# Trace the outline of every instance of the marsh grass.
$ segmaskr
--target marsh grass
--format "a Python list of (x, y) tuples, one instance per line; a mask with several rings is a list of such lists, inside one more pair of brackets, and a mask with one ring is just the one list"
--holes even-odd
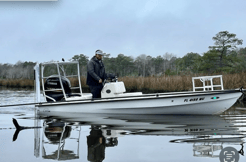
[[(173, 76), (151, 77), (121, 77), (117, 80), (124, 82), (127, 92), (135, 92), (140, 91), (144, 93), (153, 93), (168, 92), (187, 91), (191, 91), (192, 89), (192, 77), (194, 76), (189, 76), (183, 75), (185, 76)], [(230, 74), (224, 74), (223, 77), (223, 81), (224, 89), (231, 89), (240, 88), (242, 85), (245, 89), (246, 87), (246, 72), (242, 72), (244, 73)], [(0, 82), (0, 86), (9, 87), (27, 88), (28, 87), (32, 88), (34, 86), (34, 82), (33, 80), (23, 79), (19, 79), (5, 80), (1, 79)], [(86, 79), (85, 77), (81, 77), (81, 85), (83, 89), (83, 92), (89, 92), (89, 88), (86, 84)], [(70, 78), (71, 85), (77, 87), (79, 84), (78, 79), (74, 78)], [(198, 80), (195, 82), (196, 86), (202, 86), (202, 83)], [(221, 80), (217, 79), (213, 79), (215, 84), (219, 84)], [(203, 76), (205, 75), (200, 75)]]
[(0, 79), (0, 86), (8, 87), (13, 88), (33, 88), (34, 86), (34, 80), (28, 79)]
[[(176, 91), (180, 91), (191, 90), (190, 88), (192, 88), (191, 77), (189, 76), (170, 76), (166, 77), (139, 77), (135, 78), (131, 77), (125, 77), (119, 78), (119, 81), (123, 81), (125, 84), (127, 91), (133, 92), (134, 91), (141, 91), (145, 93), (164, 92)], [(190, 81), (190, 82), (188, 81), (189, 79)]]

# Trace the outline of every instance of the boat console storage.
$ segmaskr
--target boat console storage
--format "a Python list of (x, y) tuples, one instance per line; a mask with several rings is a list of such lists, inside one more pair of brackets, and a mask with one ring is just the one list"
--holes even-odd
[(125, 87), (124, 82), (120, 82), (116, 81), (117, 82), (110, 82), (105, 84), (101, 92), (101, 97), (104, 98), (121, 97), (126, 97), (131, 96), (142, 95), (142, 92), (126, 93), (125, 94), (126, 90)]

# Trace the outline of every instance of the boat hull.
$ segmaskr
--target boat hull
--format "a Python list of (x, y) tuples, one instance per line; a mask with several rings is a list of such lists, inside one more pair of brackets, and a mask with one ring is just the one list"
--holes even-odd
[(64, 112), (73, 112), (88, 113), (129, 114), (183, 114), (210, 115), (219, 114), (223, 112), (232, 106), (242, 94), (239, 90), (228, 90), (226, 91), (201, 92), (173, 93), (167, 93), (146, 95), (138, 96), (123, 98), (112, 98), (96, 100), (86, 100), (78, 101), (64, 102), (44, 103), (36, 105), (39, 109), (39, 111)]

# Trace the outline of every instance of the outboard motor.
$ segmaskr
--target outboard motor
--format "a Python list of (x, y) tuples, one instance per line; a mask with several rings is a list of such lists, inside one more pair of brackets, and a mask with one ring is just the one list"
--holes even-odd
[(45, 133), (46, 138), (52, 143), (54, 144), (59, 143), (61, 138), (62, 138), (62, 140), (66, 139), (66, 138), (70, 137), (71, 132), (72, 130), (71, 126), (65, 126), (65, 123), (61, 122), (57, 121), (59, 122), (52, 122), (46, 125), (44, 135)]
[[(45, 94), (50, 97), (51, 97), (57, 101), (61, 101), (64, 97), (63, 91), (61, 90), (55, 90), (58, 89), (62, 89), (61, 86), (60, 82), (59, 77), (58, 75), (52, 75), (47, 78), (44, 84), (44, 89), (47, 90), (53, 90), (51, 91), (46, 91), (46, 93)], [(71, 85), (69, 80), (63, 76), (61, 76), (61, 79), (64, 90), (67, 96), (68, 94), (68, 97), (71, 93)], [(48, 102), (53, 101), (47, 97), (46, 98)]]

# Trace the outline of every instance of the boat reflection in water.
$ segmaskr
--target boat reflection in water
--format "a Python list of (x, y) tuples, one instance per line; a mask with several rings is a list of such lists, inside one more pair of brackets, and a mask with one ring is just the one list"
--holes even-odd
[[(131, 115), (93, 114), (71, 113), (64, 113), (40, 112), (39, 115), (41, 119), (45, 119), (44, 126), (44, 130), (42, 142), (42, 157), (46, 159), (56, 159), (58, 160), (79, 159), (79, 144), (81, 127), (86, 126), (90, 126), (90, 132), (87, 137), (87, 161), (103, 161), (105, 158), (105, 151), (107, 147), (114, 147), (118, 145), (118, 140), (120, 143), (120, 137), (124, 136), (135, 135), (169, 136), (177, 136), (188, 137), (185, 139), (174, 139), (169, 142), (174, 143), (193, 143), (193, 156), (200, 157), (213, 157), (218, 158), (220, 152), (223, 148), (223, 145), (236, 145), (242, 149), (238, 150), (241, 155), (244, 155), (243, 148), (245, 133), (243, 124), (246, 120), (246, 116), (226, 116), (211, 116), (167, 115)], [(51, 154), (48, 154), (46, 147), (44, 147), (48, 144), (56, 145), (56, 151)], [(74, 151), (67, 149), (65, 143), (72, 142), (73, 139), (78, 144), (68, 145), (75, 147)], [(77, 131), (77, 136), (71, 136)]]
[[(48, 120), (44, 122), (44, 131), (43, 133), (44, 135), (42, 141), (42, 157), (45, 159), (50, 159), (65, 160), (78, 159), (79, 157), (79, 152), (73, 153), (75, 152), (67, 149), (65, 149), (66, 139), (70, 138), (70, 139), (78, 140), (75, 142), (79, 143), (79, 136), (76, 138), (71, 138), (71, 133), (72, 129), (71, 126), (68, 126), (67, 123), (59, 121), (49, 120)], [(47, 144), (50, 145), (50, 144), (56, 146), (56, 151), (49, 154), (46, 146)], [(80, 129), (78, 126), (74, 131), (80, 131)], [(44, 138), (45, 135), (46, 138)], [(78, 148), (78, 143), (77, 146)]]
[[(56, 118), (52, 118), (54, 119), (45, 120), (43, 126), (44, 124), (44, 130), (42, 140), (42, 157), (45, 159), (51, 159), (64, 161), (65, 160), (79, 159), (79, 146), (81, 126), (84, 126), (82, 125), (69, 122), (65, 122), (60, 120)], [(95, 125), (91, 125), (91, 129), (90, 133), (87, 137), (88, 155), (87, 157), (88, 161), (103, 161), (105, 157), (105, 147), (112, 147), (117, 146), (118, 142), (117, 136), (114, 136), (110, 130), (106, 130), (101, 128), (101, 126)], [(72, 145), (73, 147), (76, 146), (75, 149), (66, 149), (66, 144), (68, 140), (72, 142), (78, 143)], [(56, 151), (52, 150), (52, 148), (49, 155), (47, 152), (47, 148), (50, 148), (51, 145), (55, 146)], [(77, 134), (77, 137), (71, 136)], [(49, 147), (45, 146), (49, 145)], [(35, 151), (38, 152), (40, 151)], [(71, 142), (70, 145), (71, 146)]]
[(210, 136), (203, 136), (205, 137), (200, 137), (189, 139), (178, 139), (170, 141), (170, 142), (179, 143), (189, 143), (193, 144), (193, 156), (198, 157), (205, 157), (218, 158), (220, 152), (216, 152), (219, 154), (215, 154), (216, 151), (221, 151), (223, 148), (223, 144), (241, 145), (241, 149), (238, 152), (242, 155), (244, 156), (243, 144), (244, 142), (243, 137), (234, 137), (218, 138), (220, 137), (214, 138), (210, 138)]

